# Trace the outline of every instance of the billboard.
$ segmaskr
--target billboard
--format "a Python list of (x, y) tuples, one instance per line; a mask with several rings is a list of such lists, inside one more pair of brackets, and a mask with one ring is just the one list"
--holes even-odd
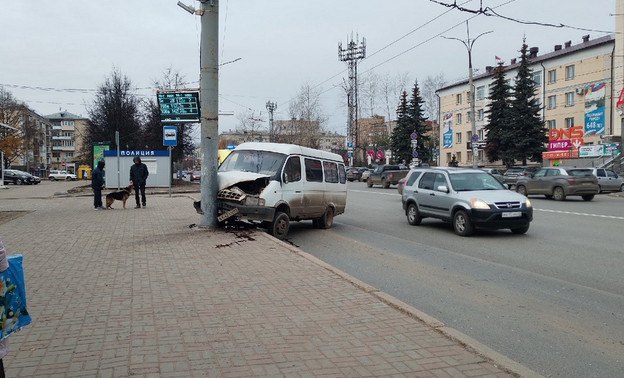
[(200, 109), (199, 92), (183, 91), (159, 91), (157, 94), (158, 105), (160, 114), (161, 122), (166, 123), (200, 123)]
[(95, 169), (99, 160), (104, 160), (104, 151), (109, 151), (110, 147), (111, 146), (102, 144), (103, 145), (94, 145), (93, 148), (93, 167), (91, 168)]
[(443, 135), (443, 148), (451, 148), (452, 146), (452, 130), (453, 114), (451, 113), (447, 113), (442, 116)]
[(605, 112), (605, 82), (594, 84), (586, 86), (585, 91), (585, 116), (584, 135), (595, 135), (604, 134), (605, 128), (604, 118)]

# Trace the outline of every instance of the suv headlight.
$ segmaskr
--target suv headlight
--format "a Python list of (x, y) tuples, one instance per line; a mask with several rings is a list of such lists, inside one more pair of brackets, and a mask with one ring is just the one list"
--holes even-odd
[(532, 206), (532, 205), (529, 199), (527, 197), (525, 204), (526, 202), (526, 207), (529, 208), (533, 207)]
[(478, 199), (471, 199), (471, 207), (475, 209), (490, 209), (490, 207), (485, 201)]

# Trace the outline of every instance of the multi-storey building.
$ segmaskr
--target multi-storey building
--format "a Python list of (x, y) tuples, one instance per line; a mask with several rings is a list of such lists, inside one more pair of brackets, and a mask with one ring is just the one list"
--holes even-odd
[[(542, 107), (541, 116), (552, 139), (567, 138), (568, 142), (557, 145), (569, 147), (563, 150), (554, 150), (544, 153), (545, 165), (559, 163), (560, 159), (578, 158), (578, 146), (595, 144), (620, 140), (622, 133), (622, 117), (616, 110), (616, 103), (622, 88), (622, 57), (617, 57), (618, 46), (622, 46), (622, 34), (616, 36), (610, 35), (591, 40), (589, 35), (583, 36), (582, 42), (573, 45), (570, 40), (561, 45), (555, 45), (553, 51), (540, 56), (538, 47), (529, 48), (530, 65), (537, 88), (535, 94)], [(472, 139), (470, 92), (467, 79), (442, 88), (438, 92), (440, 99), (440, 118), (442, 122), (440, 133), (440, 164), (446, 166), (454, 155), (460, 166), (473, 166), (473, 155), (469, 143)], [(479, 142), (485, 142), (484, 126), (488, 123), (489, 87), (493, 80), (494, 67), (486, 67), (486, 72), (474, 77), (476, 130)], [(512, 59), (509, 65), (505, 66), (505, 75), (512, 85), (517, 72), (520, 60)], [(483, 149), (478, 149), (478, 166), (492, 165), (485, 156)]]
[(84, 159), (79, 155), (82, 148), (83, 140), (87, 124), (87, 119), (76, 115), (66, 111), (59, 111), (61, 112), (48, 115), (45, 117), (50, 121), (51, 127), (49, 142), (51, 149), (48, 162), (52, 169), (66, 170), (75, 173), (79, 163), (88, 161), (88, 159)]
[(49, 121), (31, 109), (24, 105), (17, 105), (3, 109), (3, 114), (6, 119), (6, 123), (17, 130), (22, 139), (22, 152), (12, 166), (17, 167), (34, 174), (39, 175), (45, 174), (48, 165), (47, 160), (47, 156), (49, 149), (49, 145), (47, 142), (47, 136), (51, 127)]

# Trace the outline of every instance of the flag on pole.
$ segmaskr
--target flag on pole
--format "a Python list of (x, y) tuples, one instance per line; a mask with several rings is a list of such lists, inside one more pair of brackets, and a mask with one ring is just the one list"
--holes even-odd
[(498, 61), (502, 59), (497, 56), (495, 56), (495, 60)]

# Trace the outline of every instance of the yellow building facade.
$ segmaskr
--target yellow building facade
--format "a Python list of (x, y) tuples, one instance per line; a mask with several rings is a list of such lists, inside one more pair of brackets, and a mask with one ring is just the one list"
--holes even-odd
[[(544, 166), (561, 159), (578, 157), (578, 146), (617, 142), (621, 140), (623, 121), (615, 106), (622, 89), (622, 53), (616, 53), (622, 44), (622, 34), (615, 34), (591, 40), (589, 35), (583, 36), (581, 42), (574, 44), (570, 41), (554, 46), (553, 50), (543, 55), (539, 55), (539, 49), (535, 47), (529, 48), (530, 64), (536, 86), (536, 96), (542, 107), (541, 116), (551, 138), (562, 139), (561, 143), (545, 147), (560, 148), (544, 155)], [(473, 154), (468, 142), (472, 141), (472, 133), (468, 79), (440, 89), (438, 93), (440, 100), (440, 164), (446, 166), (454, 157), (460, 166), (473, 166)], [(485, 73), (476, 76), (473, 80), (475, 91), (475, 120), (477, 137), (482, 146), (487, 138), (484, 127), (488, 122), (487, 114), (490, 86), (493, 80), (494, 67), (487, 67)], [(505, 76), (512, 86), (519, 64), (519, 58), (505, 65)], [(489, 162), (481, 146), (478, 151), (478, 166), (501, 166), (503, 162)], [(579, 129), (583, 130), (583, 136), (578, 135)], [(574, 138), (568, 138), (572, 130)]]

